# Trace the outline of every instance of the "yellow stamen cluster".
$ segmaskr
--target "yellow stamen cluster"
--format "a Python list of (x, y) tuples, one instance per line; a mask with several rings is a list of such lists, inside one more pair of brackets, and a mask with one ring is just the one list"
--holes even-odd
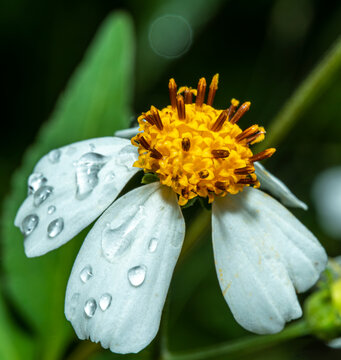
[[(146, 172), (153, 172), (158, 174), (161, 183), (171, 187), (179, 196), (179, 204), (184, 205), (191, 199), (197, 196), (208, 197), (210, 204), (214, 199), (214, 194), (221, 196), (238, 193), (245, 186), (259, 187), (259, 183), (254, 172), (253, 162), (269, 157), (274, 153), (275, 149), (268, 149), (254, 156), (249, 146), (264, 139), (264, 128), (254, 125), (242, 131), (236, 123), (250, 107), (250, 102), (246, 102), (237, 109), (239, 103), (236, 99), (231, 99), (231, 106), (225, 110), (218, 110), (212, 107), (214, 96), (218, 87), (218, 74), (213, 77), (209, 90), (207, 104), (204, 103), (206, 84), (205, 77), (199, 80), (197, 91), (187, 87), (182, 87), (177, 93), (177, 87), (173, 78), (169, 83), (169, 89), (171, 104), (162, 110), (157, 110), (153, 105), (150, 111), (144, 113), (138, 118), (140, 133), (132, 139), (132, 144), (138, 147), (139, 159), (133, 165), (142, 168)], [(196, 101), (192, 104), (192, 95), (196, 95)]]

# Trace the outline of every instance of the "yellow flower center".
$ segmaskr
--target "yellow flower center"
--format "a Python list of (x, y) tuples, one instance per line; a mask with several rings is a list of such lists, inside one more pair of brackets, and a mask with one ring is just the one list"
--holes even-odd
[[(171, 105), (159, 110), (152, 106), (150, 111), (141, 115), (138, 119), (140, 133), (132, 139), (132, 144), (138, 147), (139, 158), (133, 166), (141, 168), (146, 172), (152, 172), (158, 174), (161, 183), (171, 187), (179, 196), (179, 204), (184, 205), (191, 199), (197, 196), (208, 197), (210, 204), (214, 199), (214, 194), (221, 196), (238, 193), (245, 186), (259, 187), (253, 163), (271, 156), (276, 149), (268, 149), (254, 156), (249, 146), (263, 140), (265, 132), (263, 127), (254, 124), (242, 132), (237, 122), (250, 107), (250, 102), (245, 102), (237, 109), (239, 102), (232, 98), (230, 108), (223, 110), (218, 110), (211, 106), (218, 86), (218, 73), (213, 78), (210, 86), (206, 105), (204, 102), (206, 86), (206, 78), (200, 78), (197, 90), (182, 86), (177, 93), (177, 87), (173, 78), (169, 83), (169, 89)], [(196, 102), (192, 102), (192, 95), (196, 95)]]

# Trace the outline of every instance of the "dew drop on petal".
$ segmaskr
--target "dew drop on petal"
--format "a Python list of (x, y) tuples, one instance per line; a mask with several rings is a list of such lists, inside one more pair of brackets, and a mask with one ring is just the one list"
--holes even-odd
[(114, 172), (112, 172), (108, 173), (105, 177), (105, 181), (106, 183), (110, 183), (114, 181), (115, 177), (115, 176)]
[(88, 265), (82, 269), (80, 273), (80, 278), (83, 283), (85, 283), (90, 279), (93, 277), (93, 273), (92, 268), (90, 265)]
[(48, 155), (48, 158), (51, 163), (55, 163), (59, 162), (61, 154), (61, 151), (59, 149), (55, 149), (55, 150), (50, 151)]
[(133, 165), (133, 164), (137, 159), (137, 152), (135, 148), (131, 145), (127, 145), (120, 150), (116, 158), (116, 164), (119, 165), (124, 166), (128, 169), (130, 169)]
[(78, 200), (82, 200), (89, 196), (98, 183), (98, 173), (108, 161), (108, 157), (94, 152), (90, 152), (81, 156), (81, 158), (73, 164), (76, 166), (76, 176), (77, 188), (76, 197)]
[(99, 301), (99, 305), (102, 311), (103, 311), (107, 310), (110, 306), (111, 305), (112, 297), (109, 293), (106, 293), (101, 296)]
[(146, 275), (147, 268), (143, 265), (139, 265), (132, 268), (128, 271), (128, 279), (131, 285), (135, 287), (139, 287), (140, 286), (144, 283)]
[(93, 152), (95, 149), (96, 148), (94, 144), (92, 143), (90, 143), (89, 146), (91, 152)]
[(156, 238), (152, 238), (149, 243), (148, 246), (149, 253), (150, 252), (152, 253), (156, 251), (158, 244), (158, 242)]
[(30, 175), (28, 179), (28, 195), (33, 194), (41, 187), (45, 184), (46, 184), (47, 180), (41, 173), (34, 173)]
[(144, 219), (146, 215), (143, 206), (136, 206), (132, 205), (129, 209), (129, 216), (132, 220), (127, 223), (115, 224), (114, 229), (109, 222), (102, 232), (102, 251), (105, 258), (110, 262), (114, 262), (116, 258), (124, 254), (127, 249), (132, 245), (136, 238), (137, 231), (137, 227)]
[(47, 210), (48, 215), (49, 215), (53, 214), (56, 210), (56, 207), (54, 205), (50, 205)]
[(79, 302), (80, 297), (80, 293), (74, 293), (71, 298), (68, 304), (70, 314), (72, 318), (73, 318), (76, 312), (76, 309)]
[(39, 222), (39, 219), (37, 215), (35, 215), (31, 214), (31, 215), (26, 216), (22, 222), (21, 227), (21, 231), (25, 237), (31, 234), (37, 226)]
[(113, 262), (116, 257), (122, 255), (130, 246), (134, 238), (128, 234), (124, 237), (124, 226), (120, 226), (115, 229), (111, 229), (109, 224), (103, 231), (102, 234), (102, 248), (103, 254), (108, 261)]
[(41, 186), (34, 194), (34, 206), (38, 207), (40, 205), (51, 195), (53, 191), (53, 187), (49, 186)]
[(89, 318), (92, 318), (94, 315), (97, 309), (97, 304), (95, 299), (93, 298), (89, 298), (85, 303), (84, 307), (84, 311), (85, 315)]
[(48, 225), (47, 231), (48, 235), (50, 238), (54, 238), (59, 235), (62, 231), (64, 227), (64, 222), (63, 218), (58, 218), (54, 220)]

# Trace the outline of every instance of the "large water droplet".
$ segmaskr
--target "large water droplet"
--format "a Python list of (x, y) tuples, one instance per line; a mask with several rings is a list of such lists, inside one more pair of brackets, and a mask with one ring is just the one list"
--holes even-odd
[(49, 237), (52, 238), (53, 238), (59, 235), (62, 231), (64, 227), (64, 222), (63, 218), (58, 218), (54, 220), (48, 225), (47, 232)]
[(43, 203), (51, 194), (53, 191), (53, 187), (49, 186), (41, 186), (34, 194), (34, 205), (37, 207)]
[(127, 145), (120, 150), (116, 158), (116, 162), (118, 165), (122, 165), (126, 167), (128, 169), (132, 168), (134, 162), (137, 160), (138, 156), (137, 151), (135, 147), (131, 145)]
[(93, 298), (89, 298), (85, 303), (84, 307), (84, 311), (85, 315), (89, 318), (91, 318), (93, 317), (95, 313), (97, 308), (97, 304), (95, 299)]
[(133, 285), (135, 287), (141, 286), (145, 280), (147, 268), (143, 265), (139, 265), (132, 268), (128, 271), (128, 279), (132, 286)]
[(55, 149), (55, 150), (50, 151), (48, 155), (48, 158), (51, 163), (55, 163), (59, 162), (60, 157), (61, 155), (61, 151), (59, 149)]
[(106, 183), (110, 183), (114, 181), (115, 177), (115, 176), (114, 172), (112, 172), (108, 173), (105, 177), (105, 181)]
[(110, 262), (114, 262), (116, 258), (120, 256), (131, 246), (135, 239), (137, 233), (136, 229), (138, 225), (145, 217), (144, 206), (131, 206), (128, 211), (129, 211), (129, 218), (133, 219), (128, 222), (116, 223), (114, 228), (111, 227), (110, 222), (102, 232), (102, 249), (104, 257)]
[(53, 214), (56, 210), (56, 207), (54, 205), (50, 205), (47, 210), (48, 215), (49, 215)]
[(68, 301), (69, 312), (72, 318), (73, 318), (76, 312), (76, 309), (79, 302), (80, 297), (80, 293), (74, 293), (71, 298), (69, 302)]
[(122, 255), (130, 246), (135, 237), (127, 235), (123, 236), (125, 226), (123, 225), (115, 229), (111, 229), (110, 226), (105, 228), (102, 233), (102, 247), (103, 253), (107, 260), (111, 262), (115, 261), (115, 257)]
[(26, 236), (30, 235), (37, 226), (39, 222), (39, 219), (37, 215), (35, 215), (31, 214), (31, 215), (26, 216), (22, 222), (21, 227), (21, 232)]
[(158, 242), (156, 238), (152, 238), (149, 243), (148, 246), (148, 250), (152, 253), (156, 251), (158, 244)]
[(34, 173), (30, 175), (28, 179), (28, 195), (33, 194), (41, 187), (45, 184), (46, 184), (47, 180), (41, 173)]
[(90, 265), (88, 265), (82, 269), (80, 273), (80, 278), (83, 283), (86, 283), (89, 279), (93, 277), (93, 273), (92, 268)]
[(112, 297), (109, 293), (106, 293), (101, 296), (99, 301), (99, 305), (102, 311), (103, 311), (107, 310), (110, 306), (111, 305)]
[(76, 197), (80, 200), (84, 199), (89, 196), (98, 183), (98, 173), (108, 161), (108, 157), (102, 155), (94, 152), (90, 152), (85, 154), (75, 163), (76, 169), (76, 174), (77, 188)]

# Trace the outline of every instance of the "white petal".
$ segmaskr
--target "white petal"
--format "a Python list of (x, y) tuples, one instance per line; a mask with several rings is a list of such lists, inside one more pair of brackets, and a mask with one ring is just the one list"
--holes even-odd
[[(153, 183), (135, 189), (119, 199), (102, 215), (86, 238), (73, 267), (67, 288), (65, 304), (65, 313), (80, 339), (90, 338), (93, 342), (100, 342), (104, 348), (110, 348), (112, 352), (121, 353), (138, 352), (150, 343), (158, 331), (162, 310), (175, 265), (179, 255), (184, 237), (185, 225), (175, 194), (172, 190), (157, 183)], [(101, 309), (101, 296), (111, 297), (111, 306), (105, 310)], [(96, 309), (92, 317), (86, 316), (85, 311), (90, 310), (87, 306), (89, 298)], [(90, 272), (92, 276), (84, 276)]]
[(38, 256), (57, 248), (71, 239), (92, 222), (111, 204), (128, 181), (139, 169), (132, 167), (133, 162), (137, 159), (137, 151), (127, 140), (111, 137), (106, 137), (78, 142), (52, 151), (41, 159), (35, 167), (34, 172), (37, 176), (36, 181), (29, 180), (34, 189), (30, 192), (36, 191), (28, 196), (18, 211), (15, 221), (15, 225), (20, 227), (26, 237), (24, 242), (26, 255), (30, 257)]
[(341, 349), (341, 337), (339, 338), (334, 339), (330, 341), (329, 341), (327, 345), (332, 348), (335, 349)]
[(261, 185), (261, 189), (266, 190), (276, 197), (286, 206), (302, 208), (302, 209), (307, 210), (307, 205), (296, 197), (283, 182), (269, 172), (259, 163), (254, 163), (255, 168), (255, 172), (259, 181)]
[(325, 268), (327, 261), (326, 253), (311, 232), (307, 229), (285, 208), (277, 201), (261, 191), (252, 188), (248, 188), (239, 194), (216, 199), (213, 204), (213, 217), (212, 221), (214, 254), (219, 282), (225, 298), (235, 318), (242, 326), (251, 331), (262, 334), (279, 332), (283, 327), (285, 322), (300, 317), (302, 312), (295, 293), (295, 288), (299, 291), (305, 291), (318, 280), (320, 272)]
[(137, 127), (120, 130), (116, 131), (114, 135), (121, 138), (125, 138), (130, 139), (135, 136), (136, 136), (139, 131), (139, 126), (137, 126)]

